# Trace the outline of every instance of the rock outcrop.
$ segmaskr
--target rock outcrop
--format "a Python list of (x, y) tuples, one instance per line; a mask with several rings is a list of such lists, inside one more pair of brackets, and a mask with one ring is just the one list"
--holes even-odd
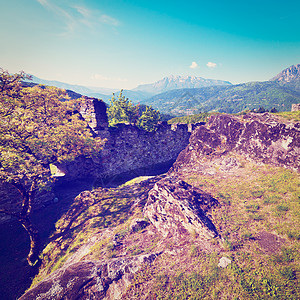
[(178, 171), (181, 169), (190, 169), (198, 170), (209, 161), (221, 158), (229, 160), (234, 163), (226, 154), (235, 153), (249, 159), (260, 163), (271, 164), (275, 166), (281, 166), (300, 171), (300, 123), (293, 123), (285, 121), (271, 114), (266, 113), (264, 114), (248, 114), (243, 116), (223, 115), (212, 116), (206, 125), (197, 127), (192, 133), (188, 146), (182, 151), (173, 167), (173, 171)]
[(87, 299), (91, 300), (108, 299), (119, 299), (133, 278), (134, 274), (144, 266), (153, 262), (159, 254), (147, 254), (129, 258), (118, 258), (107, 261), (84, 261), (63, 267), (53, 273), (24, 294), (19, 300), (43, 300), (47, 299), (51, 300), (70, 299)]
[(214, 225), (207, 215), (207, 213), (212, 208), (218, 205), (218, 201), (203, 191), (190, 185), (184, 181), (173, 178), (165, 178), (156, 183), (153, 188), (149, 193), (147, 203), (144, 209), (144, 214), (163, 236), (184, 234), (186, 232), (195, 233), (202, 237), (213, 238), (218, 235), (217, 231)]
[[(115, 189), (96, 189), (90, 192), (83, 192), (78, 196), (70, 209), (56, 225), (56, 233), (52, 237), (54, 241), (43, 253), (48, 259), (43, 260), (38, 279), (43, 279), (19, 299), (121, 299), (126, 296), (124, 292), (143, 284), (147, 295), (153, 283), (152, 276), (132, 285), (136, 272), (148, 270), (154, 277), (155, 269), (168, 277), (168, 273), (177, 272), (175, 266), (188, 265), (181, 268), (181, 272), (187, 272), (200, 267), (194, 264), (195, 260), (201, 267), (208, 268), (197, 256), (213, 251), (220, 257), (218, 267), (226, 268), (231, 262), (227, 257), (230, 253), (220, 255), (220, 251), (246, 251), (239, 248), (250, 241), (241, 238), (246, 232), (240, 228), (244, 223), (252, 229), (265, 223), (252, 226), (254, 222), (260, 222), (261, 218), (253, 219), (254, 214), (244, 204), (251, 206), (259, 200), (259, 205), (264, 205), (264, 199), (256, 199), (253, 186), (256, 181), (250, 181), (251, 194), (244, 196), (241, 188), (242, 199), (231, 192), (227, 197), (232, 197), (233, 205), (227, 205), (220, 195), (216, 186), (206, 189), (217, 196), (222, 205), (208, 193), (181, 180), (189, 177), (191, 172), (197, 173), (198, 179), (211, 168), (218, 168), (216, 181), (221, 182), (219, 191), (225, 192), (221, 184), (228, 185), (226, 179), (230, 170), (246, 170), (243, 176), (234, 174), (234, 179), (241, 179), (244, 185), (248, 184), (248, 175), (253, 173), (252, 164), (246, 164), (245, 169), (239, 169), (240, 157), (262, 164), (281, 166), (300, 171), (300, 124), (286, 121), (267, 113), (265, 114), (250, 114), (241, 116), (225, 115), (212, 116), (207, 124), (195, 127), (191, 134), (188, 145), (179, 155), (171, 170), (166, 174), (150, 178), (131, 185), (125, 185)], [(186, 142), (186, 127), (179, 126), (173, 130), (163, 123), (156, 133), (147, 133), (129, 125), (123, 125), (116, 129), (105, 130), (111, 137), (103, 151), (99, 174), (111, 174), (156, 161), (164, 161), (171, 152), (173, 156)], [(65, 261), (61, 268), (50, 274), (51, 268), (47, 269), (47, 263)], [(263, 240), (271, 240), (270, 235), (260, 233), (258, 242), (262, 249), (267, 249)], [(276, 240), (272, 245), (272, 249), (281, 245), (281, 240)], [(225, 244), (215, 242), (223, 235)], [(77, 239), (83, 232), (87, 233), (83, 240)], [(71, 229), (74, 233), (73, 240), (68, 238)], [(123, 223), (113, 222), (123, 218)], [(173, 288), (165, 281), (167, 289)], [(233, 222), (236, 215), (239, 223)], [(223, 299), (229, 295), (219, 295)]]
[(291, 82), (297, 80), (299, 81), (300, 79), (300, 64), (296, 64), (298, 65), (293, 65), (288, 68), (285, 69), (277, 75), (271, 79), (271, 81), (286, 82)]
[(300, 91), (300, 64), (296, 64), (298, 65), (293, 65), (286, 69), (281, 72), (269, 81), (274, 81), (290, 89), (294, 90), (299, 93)]

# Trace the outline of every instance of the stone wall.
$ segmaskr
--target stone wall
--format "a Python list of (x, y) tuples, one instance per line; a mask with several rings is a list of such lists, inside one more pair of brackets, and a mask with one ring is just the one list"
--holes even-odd
[(116, 127), (107, 128), (101, 131), (97, 131), (99, 136), (107, 139), (103, 149), (100, 153), (98, 159), (89, 159), (81, 157), (72, 162), (58, 166), (60, 170), (65, 173), (65, 179), (70, 180), (87, 177), (88, 176), (96, 178), (105, 178), (136, 170), (137, 169), (150, 167), (154, 165), (175, 161), (179, 153), (188, 145), (190, 134), (194, 126), (184, 124), (178, 125), (169, 125), (165, 122), (159, 124), (156, 131), (152, 132), (148, 132), (132, 125), (121, 124)]
[(300, 103), (298, 104), (292, 104), (291, 112), (292, 111), (300, 111)]
[(80, 106), (77, 108), (79, 113), (81, 114), (84, 119), (88, 121), (89, 125), (94, 132), (98, 134), (98, 131), (105, 130), (108, 126), (108, 120), (106, 110), (106, 104), (101, 100), (94, 98), (87, 97), (83, 96), (83, 101), (81, 101)]
[(101, 100), (85, 97), (84, 100), (78, 108), (78, 112), (89, 122), (89, 125), (96, 135), (107, 140), (97, 159), (81, 157), (72, 162), (62, 164), (57, 167), (65, 174), (64, 180), (73, 180), (87, 177), (100, 178), (107, 178), (145, 168), (149, 168), (156, 165), (174, 162), (181, 151), (188, 145), (190, 134), (194, 127), (198, 125), (177, 124), (169, 125), (164, 121), (157, 125), (157, 130), (153, 132), (148, 132), (133, 125), (120, 124), (116, 127), (108, 127), (108, 121), (105, 103)]

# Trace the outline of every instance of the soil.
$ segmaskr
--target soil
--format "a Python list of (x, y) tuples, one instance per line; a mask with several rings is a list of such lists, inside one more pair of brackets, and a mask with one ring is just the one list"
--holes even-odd
[(285, 241), (284, 239), (279, 237), (276, 235), (269, 233), (265, 231), (263, 231), (259, 233), (256, 239), (257, 239), (260, 249), (269, 254), (275, 253), (281, 250), (281, 248)]

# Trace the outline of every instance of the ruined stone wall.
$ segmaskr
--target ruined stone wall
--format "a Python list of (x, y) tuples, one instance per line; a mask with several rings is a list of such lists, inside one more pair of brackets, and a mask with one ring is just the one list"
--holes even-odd
[(63, 164), (57, 167), (65, 174), (64, 179), (69, 180), (87, 177), (102, 178), (106, 178), (132, 171), (137, 169), (148, 168), (154, 165), (167, 163), (175, 160), (179, 154), (188, 144), (190, 133), (195, 125), (178, 124), (172, 125), (168, 125), (165, 121), (157, 126), (157, 130), (153, 132), (148, 132), (132, 125), (120, 124), (116, 127), (108, 127), (108, 121), (105, 102), (97, 99), (85, 97), (78, 108), (78, 112), (88, 121), (90, 127), (96, 135), (107, 140), (97, 159), (91, 159), (83, 157), (79, 157), (75, 161)]
[(292, 104), (292, 108), (291, 111), (300, 111), (300, 103), (298, 104)]
[(108, 126), (108, 120), (106, 110), (106, 104), (101, 100), (95, 98), (87, 97), (84, 96), (78, 108), (77, 107), (78, 111), (85, 120), (87, 120), (89, 125), (92, 130), (96, 133), (101, 130), (105, 130)]
[(88, 176), (100, 178), (104, 178), (113, 176), (138, 169), (150, 167), (154, 165), (166, 163), (175, 160), (180, 152), (188, 145), (190, 132), (193, 128), (185, 124), (172, 126), (164, 122), (159, 124), (157, 130), (153, 132), (148, 132), (132, 125), (121, 124), (117, 127), (107, 128), (102, 131), (98, 131), (98, 135), (107, 139), (103, 149), (97, 159), (78, 158), (76, 161), (58, 166), (65, 174), (65, 179), (71, 180)]

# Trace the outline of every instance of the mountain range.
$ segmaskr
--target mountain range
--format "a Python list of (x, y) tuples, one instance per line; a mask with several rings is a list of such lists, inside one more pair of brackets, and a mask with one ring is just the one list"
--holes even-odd
[(176, 76), (172, 75), (168, 77), (164, 77), (163, 79), (151, 84), (140, 85), (132, 91), (137, 91), (146, 92), (150, 94), (157, 94), (176, 89), (191, 88), (199, 88), (211, 86), (224, 85), (231, 85), (231, 83), (227, 81), (207, 79), (201, 77), (191, 76)]
[[(131, 90), (123, 89), (123, 94), (131, 100), (136, 103), (143, 101), (157, 94), (176, 89), (189, 88), (198, 88), (219, 85), (231, 85), (231, 83), (227, 81), (218, 80), (210, 79), (206, 79), (201, 77), (191, 76), (177, 76), (171, 75), (155, 82), (150, 84), (139, 85), (139, 86)], [(57, 81), (44, 80), (32, 75), (32, 82), (45, 85), (51, 86), (55, 86), (62, 89), (71, 90), (84, 95), (92, 97), (100, 98), (107, 102), (111, 97), (112, 93), (118, 93), (120, 90), (100, 87), (90, 87), (78, 85), (69, 84)]]
[(298, 65), (294, 65), (284, 70), (277, 75), (273, 78), (272, 77), (271, 81), (277, 82), (281, 85), (283, 85), (287, 87), (297, 91), (300, 92), (300, 64), (296, 64)]
[[(216, 111), (228, 113), (236, 113), (248, 109), (256, 109), (262, 106), (267, 109), (275, 108), (279, 111), (287, 111), (291, 110), (291, 104), (300, 102), (300, 64), (296, 64), (284, 70), (268, 81), (262, 82), (252, 82), (234, 85), (227, 81), (208, 79), (192, 76), (169, 76), (150, 84), (143, 84), (131, 90), (123, 90), (123, 94), (135, 103), (151, 105), (162, 113), (175, 116), (179, 116), (207, 111)], [(51, 81), (43, 80), (33, 76), (33, 82), (41, 84), (56, 86), (60, 88), (68, 89), (87, 96), (99, 98), (108, 102), (113, 92), (119, 93), (119, 91), (111, 89), (67, 84), (57, 81)]]
[(227, 113), (237, 113), (244, 110), (256, 109), (260, 107), (267, 109), (275, 108), (279, 111), (284, 111), (291, 110), (291, 104), (300, 102), (300, 92), (288, 88), (276, 82), (267, 81), (265, 82), (253, 82), (229, 86), (216, 86), (197, 89), (186, 89), (174, 90), (156, 95), (144, 102), (149, 103), (155, 108), (158, 109), (163, 113), (178, 116), (203, 112), (217, 111)]
[(180, 116), (202, 112), (217, 111), (227, 113), (237, 113), (244, 110), (258, 109), (260, 107), (267, 109), (275, 108), (279, 111), (290, 111), (292, 104), (300, 102), (300, 64), (289, 67), (268, 81), (262, 82), (252, 82), (235, 85), (228, 85), (216, 86), (188, 89), (180, 89), (168, 91), (164, 93), (156, 95), (141, 103), (150, 104), (155, 108), (158, 109), (163, 113), (176, 116)]

